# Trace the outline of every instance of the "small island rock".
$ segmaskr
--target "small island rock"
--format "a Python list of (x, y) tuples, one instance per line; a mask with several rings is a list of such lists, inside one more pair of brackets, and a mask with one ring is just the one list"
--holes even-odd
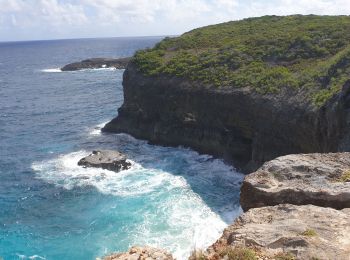
[(94, 58), (88, 59), (78, 62), (76, 62), (68, 64), (61, 68), (62, 71), (75, 71), (83, 69), (91, 69), (104, 68), (108, 68), (125, 69), (129, 62), (131, 58), (127, 57), (128, 58)]
[(350, 208), (350, 153), (342, 153), (310, 154), (287, 155), (268, 162), (255, 172), (246, 176), (241, 189), (241, 205), (244, 211), (246, 211), (251, 208), (276, 205), (286, 203), (297, 205), (304, 205), (311, 204), (324, 207), (331, 207), (337, 209)]
[(100, 168), (118, 172), (122, 170), (126, 170), (130, 168), (131, 167), (131, 163), (127, 161), (127, 159), (125, 155), (117, 151), (109, 150), (95, 150), (90, 155), (79, 160), (78, 164), (79, 166), (90, 167)]

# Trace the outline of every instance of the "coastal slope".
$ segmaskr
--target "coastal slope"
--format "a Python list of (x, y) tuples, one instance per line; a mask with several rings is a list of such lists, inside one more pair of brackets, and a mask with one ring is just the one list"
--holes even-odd
[(254, 170), (264, 162), (282, 155), (297, 153), (350, 151), (350, 135), (349, 131), (350, 85), (349, 77), (350, 67), (350, 16), (307, 16), (295, 15), (286, 17), (270, 16), (248, 19), (200, 28), (189, 32), (175, 38), (166, 38), (152, 49), (137, 52), (128, 65), (123, 77), (124, 103), (118, 111), (118, 116), (102, 129), (107, 132), (128, 133), (138, 138), (149, 140), (151, 143), (174, 146), (181, 145), (190, 147), (200, 152), (212, 154), (223, 158), (246, 172)]

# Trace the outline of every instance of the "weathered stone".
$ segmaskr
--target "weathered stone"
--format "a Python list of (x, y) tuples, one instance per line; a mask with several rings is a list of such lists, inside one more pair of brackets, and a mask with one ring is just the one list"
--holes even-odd
[(134, 246), (128, 251), (124, 253), (118, 253), (107, 256), (102, 259), (107, 260), (172, 260), (174, 259), (171, 254), (164, 250), (151, 247), (147, 246), (143, 247), (138, 247)]
[(310, 102), (306, 88), (281, 88), (278, 93), (259, 94), (251, 87), (239, 88), (232, 86), (219, 88), (168, 75), (154, 76), (144, 75), (141, 69), (131, 61), (128, 65), (123, 77), (124, 97), (124, 103), (118, 111), (118, 116), (105, 126), (102, 131), (121, 133), (128, 133), (137, 138), (149, 140), (151, 143), (172, 146), (184, 145), (203, 153), (207, 153), (221, 157), (246, 172), (254, 171), (265, 162), (282, 155), (304, 153), (350, 151), (350, 80), (346, 83), (340, 92), (321, 107), (316, 107)]
[(241, 206), (245, 211), (251, 208), (276, 205), (284, 203), (299, 205), (304, 205), (311, 204), (319, 206), (337, 208), (335, 209), (350, 208), (350, 153), (330, 153), (328, 154), (308, 154), (290, 155), (284, 156), (268, 162), (255, 172), (245, 177), (241, 190)]
[(244, 247), (252, 248), (260, 254), (269, 258), (266, 259), (277, 259), (273, 257), (281, 253), (294, 255), (296, 259), (300, 260), (319, 259), (325, 259), (350, 260), (350, 209), (338, 210), (310, 205), (299, 206), (288, 204), (283, 204), (277, 206), (252, 209), (240, 216), (233, 225), (229, 226), (224, 232), (222, 237), (213, 245), (208, 250), (212, 257), (220, 253), (225, 249), (232, 247)]
[(95, 150), (88, 156), (81, 159), (78, 163), (79, 166), (90, 167), (100, 168), (118, 172), (118, 171), (125, 170), (129, 169), (131, 167), (131, 163), (127, 161), (127, 159), (125, 155), (117, 151), (107, 150)]
[(117, 59), (111, 58), (93, 58), (81, 61), (82, 62), (77, 62), (68, 64), (61, 68), (62, 71), (74, 71), (84, 69), (108, 68), (125, 69), (131, 58), (127, 57), (128, 58), (115, 58)]

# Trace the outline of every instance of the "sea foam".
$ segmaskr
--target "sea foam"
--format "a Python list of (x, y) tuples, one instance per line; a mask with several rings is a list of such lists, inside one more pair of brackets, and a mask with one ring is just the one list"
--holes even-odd
[[(153, 147), (145, 144), (140, 146), (144, 157), (139, 157), (139, 162), (131, 161), (132, 167), (128, 170), (117, 173), (111, 171), (93, 168), (84, 168), (77, 165), (79, 159), (90, 153), (84, 150), (59, 156), (51, 160), (33, 163), (32, 167), (39, 178), (49, 183), (68, 189), (72, 189), (76, 187), (93, 186), (101, 193), (116, 196), (116, 200), (123, 198), (129, 200), (131, 205), (140, 198), (148, 201), (145, 206), (141, 207), (135, 212), (129, 213), (142, 216), (142, 222), (135, 227), (127, 224), (124, 229), (128, 231), (129, 245), (149, 245), (167, 249), (178, 259), (186, 259), (193, 249), (206, 248), (219, 238), (223, 230), (241, 211), (239, 204), (232, 203), (232, 193), (237, 193), (243, 175), (236, 173), (232, 167), (226, 165), (220, 160), (185, 149), (157, 147)], [(185, 174), (174, 174), (167, 168), (182, 164), (186, 166), (181, 170)], [(143, 162), (147, 162), (151, 158), (155, 161), (154, 165), (147, 163), (143, 166)], [(161, 154), (166, 153), (170, 151), (166, 158), (161, 159)], [(107, 252), (115, 251), (114, 248), (103, 248)], [(209, 206), (207, 201), (219, 203)], [(200, 189), (204, 190), (198, 193), (194, 191)], [(130, 138), (130, 143), (134, 140)]]
[(100, 124), (97, 125), (91, 129), (89, 129), (89, 135), (93, 136), (97, 136), (101, 135), (101, 129), (109, 122), (107, 121), (105, 122), (104, 122)]
[(42, 72), (51, 73), (58, 73), (63, 71), (59, 68), (51, 68), (49, 69), (45, 69), (41, 70)]

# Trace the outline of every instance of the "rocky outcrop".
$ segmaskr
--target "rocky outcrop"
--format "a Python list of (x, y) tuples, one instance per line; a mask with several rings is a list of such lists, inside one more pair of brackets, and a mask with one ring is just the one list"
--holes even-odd
[(131, 167), (131, 163), (127, 161), (127, 159), (125, 155), (117, 151), (107, 150), (95, 150), (90, 155), (79, 160), (78, 165), (80, 166), (89, 167), (100, 168), (118, 172), (122, 170), (126, 170), (130, 168)]
[(170, 254), (164, 250), (147, 246), (145, 247), (133, 247), (128, 251), (124, 253), (116, 253), (109, 256), (104, 257), (103, 260), (172, 260), (174, 259), (171, 254)]
[(337, 209), (350, 208), (350, 153), (331, 153), (327, 154), (309, 154), (289, 155), (281, 157), (266, 163), (259, 169), (255, 172), (246, 176), (241, 189), (241, 206), (245, 211), (251, 208), (270, 206), (286, 203), (297, 205), (304, 205), (311, 204), (319, 206), (336, 208)]
[(345, 85), (342, 91), (331, 99), (323, 107), (317, 107), (311, 103), (307, 93), (303, 89), (283, 88), (277, 93), (265, 94), (260, 94), (248, 87), (244, 88), (206, 86), (180, 78), (168, 76), (146, 76), (131, 62), (125, 71), (123, 80), (124, 94), (124, 103), (118, 111), (118, 116), (104, 127), (103, 131), (120, 133), (125, 132), (142, 139), (146, 139), (155, 144), (175, 146), (182, 145), (190, 147), (200, 152), (212, 154), (221, 157), (247, 172), (254, 170), (264, 162), (285, 154), (302, 153), (346, 151), (350, 149), (350, 113), (350, 81)]
[(233, 225), (229, 227), (224, 231), (223, 235), (208, 251), (211, 259), (221, 259), (222, 252), (227, 252), (231, 248), (252, 248), (260, 257), (260, 259), (296, 259), (300, 260), (321, 259), (329, 259), (350, 260), (350, 209), (345, 209), (341, 211), (329, 208), (324, 208), (311, 205), (298, 206), (286, 204), (276, 206), (251, 209), (238, 218)]
[(110, 58), (94, 58), (88, 59), (78, 62), (68, 64), (61, 68), (62, 71), (75, 71), (85, 69), (109, 68), (124, 69), (125, 69), (131, 58), (127, 57), (128, 58), (116, 58), (118, 59)]

